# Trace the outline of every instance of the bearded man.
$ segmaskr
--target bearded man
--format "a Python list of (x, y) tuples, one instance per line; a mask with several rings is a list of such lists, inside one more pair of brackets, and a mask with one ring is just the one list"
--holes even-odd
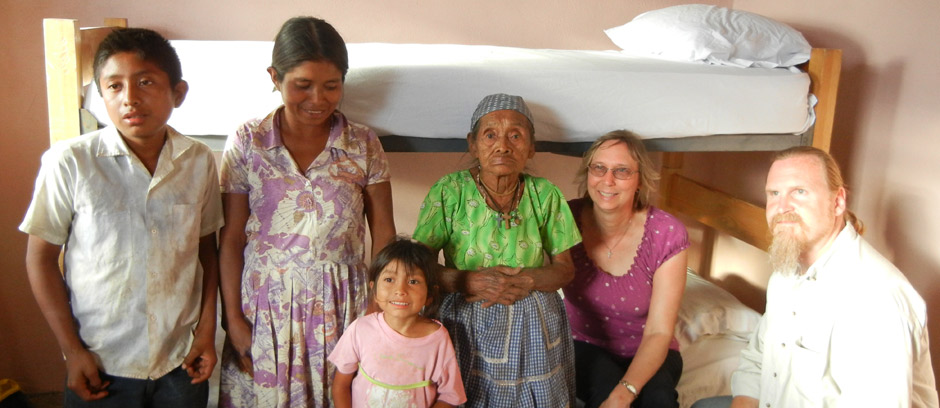
[[(938, 399), (929, 351), (925, 303), (901, 272), (861, 237), (862, 225), (846, 207), (847, 192), (838, 166), (828, 153), (811, 147), (799, 147), (782, 151), (775, 156), (766, 180), (766, 217), (774, 239), (769, 253), (774, 270), (768, 284), (766, 310), (759, 326), (742, 352), (739, 367), (732, 377), (733, 407), (938, 407)], [(721, 406), (720, 401), (712, 399), (698, 402), (695, 407)]]

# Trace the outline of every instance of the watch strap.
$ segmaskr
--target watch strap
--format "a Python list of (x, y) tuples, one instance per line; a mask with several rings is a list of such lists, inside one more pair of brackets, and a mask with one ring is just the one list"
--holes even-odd
[(624, 386), (627, 390), (633, 394), (634, 398), (638, 397), (638, 392), (635, 386), (634, 386), (625, 380), (621, 379), (620, 384)]

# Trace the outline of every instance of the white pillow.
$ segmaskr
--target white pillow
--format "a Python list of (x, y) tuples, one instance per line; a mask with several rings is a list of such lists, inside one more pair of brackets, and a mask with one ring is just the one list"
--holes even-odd
[(629, 23), (605, 30), (608, 37), (627, 54), (677, 61), (687, 61), (746, 67), (754, 66), (768, 68), (793, 66), (808, 61), (811, 47), (800, 32), (787, 25), (753, 13), (708, 5), (692, 4), (675, 6), (647, 12), (636, 17)]
[(686, 288), (680, 306), (675, 333), (682, 349), (701, 337), (708, 335), (734, 335), (745, 341), (751, 332), (756, 329), (760, 319), (760, 314), (742, 303), (730, 293), (710, 282), (702, 278), (689, 269), (687, 273)]

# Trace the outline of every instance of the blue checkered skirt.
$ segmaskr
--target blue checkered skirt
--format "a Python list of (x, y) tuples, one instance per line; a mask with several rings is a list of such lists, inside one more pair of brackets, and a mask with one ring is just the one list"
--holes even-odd
[(465, 407), (573, 407), (575, 399), (575, 379), (573, 345), (563, 301), (557, 292), (536, 292), (510, 306), (494, 305), (485, 309), (480, 307), (481, 302), (467, 303), (461, 293), (448, 294), (444, 299), (440, 311), (440, 319), (452, 336), (468, 400)]

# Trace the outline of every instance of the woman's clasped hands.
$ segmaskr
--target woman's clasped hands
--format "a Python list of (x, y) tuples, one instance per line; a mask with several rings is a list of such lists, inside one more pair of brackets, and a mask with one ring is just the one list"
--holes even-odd
[(534, 287), (534, 279), (530, 275), (522, 273), (523, 268), (519, 267), (499, 266), (483, 268), (476, 271), (467, 271), (465, 286), (465, 301), (470, 302), (482, 301), (482, 307), (486, 308), (495, 304), (510, 305), (528, 296)]

